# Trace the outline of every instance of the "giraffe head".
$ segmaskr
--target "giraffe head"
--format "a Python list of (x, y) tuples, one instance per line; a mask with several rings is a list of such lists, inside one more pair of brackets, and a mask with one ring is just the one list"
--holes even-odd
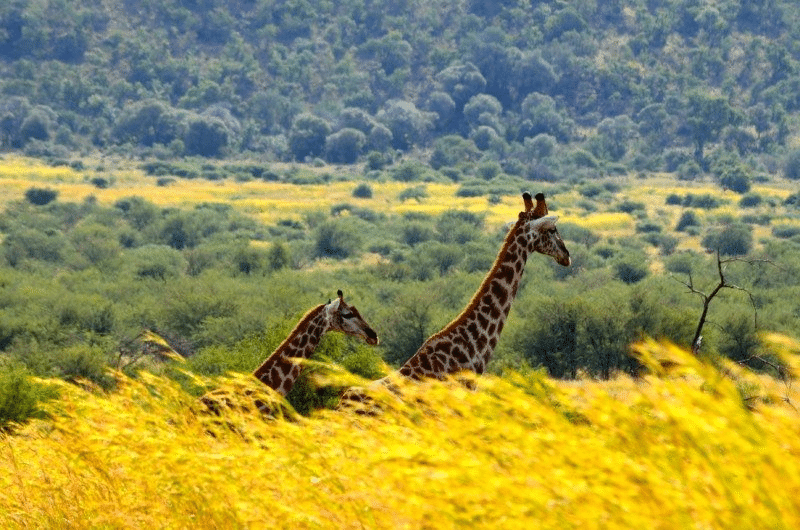
[(543, 193), (539, 193), (535, 196), (536, 202), (535, 206), (529, 193), (525, 192), (523, 198), (526, 210), (520, 213), (520, 219), (525, 219), (525, 233), (531, 250), (553, 257), (557, 263), (563, 266), (569, 266), (571, 262), (569, 252), (559, 234), (556, 227), (557, 216), (547, 216), (548, 210)]
[(342, 290), (337, 291), (338, 298), (330, 302), (325, 306), (324, 310), (331, 329), (362, 338), (370, 345), (377, 345), (379, 341), (376, 333), (361, 316), (357, 309), (353, 306), (348, 304), (344, 301)]

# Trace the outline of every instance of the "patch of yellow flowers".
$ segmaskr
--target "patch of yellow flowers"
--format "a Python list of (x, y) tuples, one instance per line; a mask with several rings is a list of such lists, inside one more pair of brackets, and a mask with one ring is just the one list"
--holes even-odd
[[(119, 389), (107, 395), (60, 382), (61, 398), (51, 406), (52, 419), (33, 423), (0, 441), (0, 528), (411, 528), (800, 528), (800, 397), (790, 381), (754, 375), (732, 364), (707, 364), (674, 346), (648, 341), (635, 347), (649, 374), (636, 380), (621, 376), (611, 381), (557, 382), (539, 373), (477, 378), (474, 392), (455, 382), (402, 384), (402, 400), (387, 392), (374, 395), (381, 412), (368, 416), (342, 411), (321, 411), (308, 418), (264, 419), (240, 406), (216, 416), (196, 413), (196, 400), (173, 381), (144, 373), (136, 380), (120, 376)], [(782, 358), (792, 378), (798, 373), (799, 344), (783, 337), (766, 337), (770, 350)], [(230, 377), (212, 382), (235, 397), (254, 392), (269, 400), (263, 387), (246, 376)]]

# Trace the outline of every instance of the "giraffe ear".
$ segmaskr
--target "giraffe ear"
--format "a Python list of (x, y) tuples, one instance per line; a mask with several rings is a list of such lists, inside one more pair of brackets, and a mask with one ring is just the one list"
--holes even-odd
[(548, 229), (555, 228), (556, 223), (558, 219), (558, 216), (547, 216), (538, 219), (533, 223), (537, 228), (544, 229)]
[(545, 198), (543, 193), (537, 193), (535, 197), (536, 201), (536, 205), (533, 211), (533, 218), (536, 219), (542, 218), (548, 214), (548, 209), (546, 203)]

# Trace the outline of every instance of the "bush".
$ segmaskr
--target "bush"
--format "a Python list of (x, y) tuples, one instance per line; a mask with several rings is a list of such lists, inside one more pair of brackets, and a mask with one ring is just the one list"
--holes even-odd
[(58, 194), (56, 190), (40, 188), (31, 188), (26, 191), (25, 196), (29, 203), (36, 205), (46, 205), (53, 201), (57, 198)]
[(49, 140), (51, 135), (50, 131), (53, 121), (50, 115), (52, 112), (50, 109), (45, 107), (48, 112), (38, 108), (33, 110), (22, 122), (19, 132), (19, 136), (22, 143), (26, 143), (30, 140), (36, 140), (45, 141)]
[(179, 277), (186, 269), (186, 261), (180, 252), (166, 245), (156, 245), (152, 244), (133, 249), (127, 253), (127, 262), (135, 277), (141, 279), (153, 279), (164, 280)]
[(353, 226), (352, 220), (338, 220), (326, 221), (317, 228), (315, 238), (315, 256), (320, 257), (330, 257), (338, 259), (344, 259), (353, 256), (361, 250), (362, 240), (361, 236), (357, 228)]
[(676, 226), (675, 231), (685, 231), (688, 227), (693, 226), (700, 226), (700, 221), (697, 213), (692, 210), (686, 210), (681, 216)]
[(777, 225), (772, 228), (772, 234), (776, 237), (783, 239), (789, 239), (794, 237), (800, 235), (800, 226), (790, 225)]
[(322, 155), (325, 147), (325, 142), (327, 137), (331, 132), (331, 125), (325, 120), (312, 114), (300, 114), (295, 120), (289, 135), (289, 142), (290, 150), (296, 160), (302, 161), (308, 157), (317, 157)]
[(681, 205), (683, 202), (683, 197), (678, 194), (672, 194), (669, 195), (666, 199), (666, 204), (669, 205)]
[(438, 138), (434, 141), (429, 163), (431, 167), (438, 170), (443, 167), (451, 166), (472, 162), (479, 156), (478, 152), (473, 142), (458, 135), (447, 135)]
[(418, 202), (425, 198), (429, 196), (427, 189), (424, 185), (420, 186), (415, 186), (407, 188), (401, 192), (398, 196), (399, 200), (403, 202), (410, 199), (414, 199)]
[(632, 213), (638, 210), (645, 210), (646, 206), (644, 203), (640, 202), (633, 201), (625, 199), (616, 206), (616, 210), (625, 213)]
[(762, 198), (760, 195), (753, 193), (742, 196), (739, 202), (739, 206), (743, 208), (754, 207), (759, 206), (762, 202)]
[(23, 228), (8, 234), (1, 243), (9, 266), (16, 267), (25, 259), (32, 259), (55, 263), (63, 262), (70, 248), (69, 243), (60, 231), (50, 230), (42, 230), (31, 228)]
[(433, 238), (433, 230), (429, 225), (416, 221), (412, 221), (402, 227), (402, 233), (403, 231), (402, 241), (409, 246), (415, 246), (423, 242), (428, 241)]
[(190, 122), (184, 140), (186, 153), (190, 155), (197, 155), (207, 157), (216, 157), (220, 155), (227, 146), (230, 140), (230, 134), (224, 122), (217, 118), (207, 118), (198, 118)]
[(353, 190), (352, 195), (354, 197), (367, 199), (372, 198), (373, 194), (373, 190), (369, 185), (365, 183), (361, 183)]
[(34, 382), (26, 371), (20, 366), (13, 365), (0, 367), (0, 433), (7, 433), (13, 431), (15, 427), (33, 418), (44, 418), (45, 414), (39, 407), (39, 402), (54, 398), (56, 394), (55, 390)]
[(713, 162), (711, 170), (718, 179), (721, 185), (725, 188), (741, 194), (747, 193), (750, 190), (752, 178), (752, 172), (749, 167), (742, 163), (732, 154), (727, 156), (722, 156)]
[(103, 389), (108, 390), (114, 386), (115, 381), (109, 370), (107, 353), (104, 349), (98, 346), (93, 347), (81, 345), (58, 350), (52, 357), (53, 367), (56, 371), (56, 375), (70, 382), (79, 383), (87, 381), (98, 386)]
[(713, 209), (717, 208), (723, 204), (723, 201), (710, 194), (696, 195), (690, 193), (686, 195), (683, 202), (683, 206), (707, 209)]
[(647, 264), (646, 259), (643, 255), (633, 254), (622, 256), (614, 265), (614, 273), (616, 278), (627, 284), (631, 284), (636, 283), (642, 280), (648, 275), (649, 271)]
[(745, 255), (749, 253), (752, 247), (752, 228), (746, 224), (734, 223), (725, 226), (718, 230), (713, 231), (706, 235), (702, 242), (705, 247), (717, 251), (722, 255), (732, 256)]
[(410, 182), (419, 181), (423, 179), (427, 172), (426, 168), (422, 163), (408, 161), (403, 163), (394, 169), (391, 173), (393, 179), (402, 182)]
[(703, 174), (703, 170), (697, 162), (693, 160), (690, 160), (680, 165), (677, 171), (677, 175), (680, 180), (694, 180), (698, 178)]
[(665, 261), (665, 267), (667, 271), (677, 274), (691, 274), (695, 266), (697, 259), (691, 252), (682, 252), (680, 253), (674, 254)]
[(291, 261), (291, 256), (287, 246), (280, 242), (275, 242), (270, 248), (267, 253), (267, 262), (270, 269), (274, 271), (282, 269), (288, 266)]
[(784, 164), (784, 175), (787, 179), (796, 180), (800, 180), (800, 149), (798, 149), (793, 151), (788, 155)]
[(484, 219), (481, 215), (462, 210), (448, 210), (439, 217), (436, 222), (436, 229), (439, 235), (439, 240), (444, 243), (455, 243), (462, 244), (476, 239), (482, 232), (484, 225)]
[(558, 226), (559, 232), (564, 240), (577, 242), (589, 247), (590, 247), (600, 241), (600, 236), (596, 234), (589, 229), (573, 223), (567, 222), (560, 222)]
[(328, 136), (325, 141), (325, 147), (327, 158), (330, 162), (336, 163), (351, 164), (356, 162), (366, 146), (367, 142), (367, 138), (365, 134), (359, 130), (351, 128), (345, 128)]
[(476, 175), (485, 180), (491, 180), (500, 174), (502, 170), (500, 164), (495, 161), (487, 161), (480, 163), (476, 169)]
[(645, 221), (647, 222), (638, 223), (635, 228), (636, 233), (660, 233), (662, 230), (662, 226), (657, 223), (649, 221)]

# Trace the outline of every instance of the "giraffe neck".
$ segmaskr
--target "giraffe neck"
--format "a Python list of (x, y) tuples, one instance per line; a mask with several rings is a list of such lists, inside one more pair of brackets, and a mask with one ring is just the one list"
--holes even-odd
[(400, 373), (409, 377), (440, 377), (446, 374), (467, 370), (483, 373), (496, 346), (518, 289), (527, 259), (531, 251), (529, 242), (524, 233), (524, 220), (520, 219), (507, 236), (494, 264), (471, 301), (462, 313), (443, 330), (429, 338), (412, 358), (400, 369)]
[(256, 378), (283, 395), (287, 395), (301, 372), (301, 365), (291, 359), (294, 358), (307, 358), (311, 356), (324, 334), (330, 327), (324, 309), (325, 305), (320, 305), (307, 313), (298, 323), (294, 329), (278, 347), (253, 373)]

